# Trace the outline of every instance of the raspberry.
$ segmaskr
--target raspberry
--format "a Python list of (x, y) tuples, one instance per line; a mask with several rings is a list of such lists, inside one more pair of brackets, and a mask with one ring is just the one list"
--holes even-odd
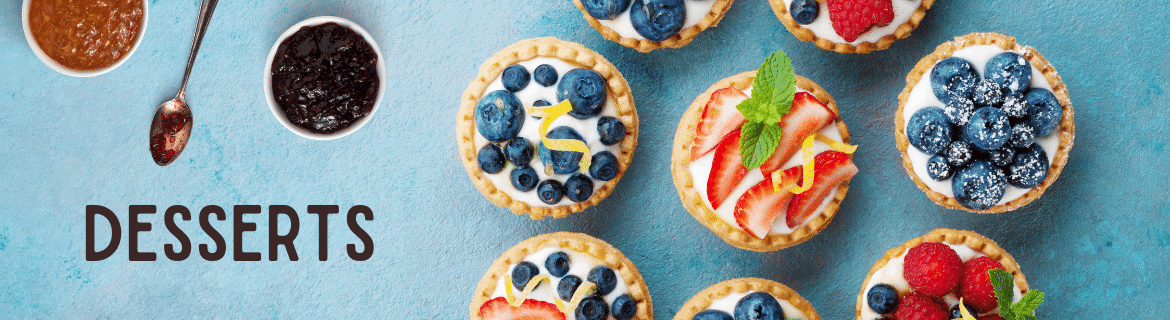
[(858, 36), (867, 31), (873, 26), (885, 27), (894, 19), (892, 0), (828, 0), (829, 15), (834, 29), (847, 42), (853, 42)]
[(988, 271), (994, 269), (1003, 269), (1003, 265), (987, 256), (973, 259), (965, 263), (965, 269), (960, 288), (961, 297), (963, 298), (965, 303), (971, 306), (980, 312), (985, 312), (997, 307), (997, 301), (994, 293), (994, 289), (990, 281)]
[(1000, 316), (996, 315), (986, 315), (988, 316), (979, 317), (978, 320), (1003, 320), (1005, 319)]
[(933, 297), (939, 297), (954, 292), (962, 277), (964, 265), (962, 261), (955, 251), (945, 244), (934, 242), (926, 242), (912, 248), (906, 253), (903, 275), (911, 287), (917, 292)]
[(948, 315), (944, 308), (929, 297), (918, 293), (911, 293), (900, 298), (901, 301), (894, 313), (894, 318), (900, 320), (948, 320)]

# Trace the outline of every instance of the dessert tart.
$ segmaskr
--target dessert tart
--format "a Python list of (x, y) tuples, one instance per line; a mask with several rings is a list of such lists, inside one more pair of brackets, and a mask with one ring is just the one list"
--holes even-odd
[(798, 320), (817, 320), (822, 319), (811, 304), (792, 289), (780, 283), (771, 280), (756, 278), (740, 278), (720, 282), (701, 291), (686, 302), (673, 319), (678, 320), (715, 320), (738, 319), (775, 319)]
[(1058, 177), (1066, 162), (1075, 136), (1074, 113), (1067, 89), (1052, 65), (1034, 48), (1017, 44), (1014, 38), (996, 33), (972, 33), (938, 46), (933, 53), (923, 58), (907, 76), (907, 85), (899, 96), (899, 107), (896, 113), (895, 136), (907, 172), (918, 187), (933, 201), (943, 207), (981, 213), (998, 213), (1014, 210), (1038, 198)]
[(768, 0), (774, 12), (789, 31), (802, 41), (813, 42), (822, 49), (842, 53), (864, 53), (886, 49), (896, 40), (906, 38), (919, 24), (935, 0)]
[[(761, 68), (762, 72), (749, 71), (719, 81), (698, 97), (684, 114), (677, 129), (673, 148), (671, 169), (674, 182), (684, 206), (698, 221), (731, 245), (753, 251), (774, 251), (806, 241), (826, 227), (835, 215), (848, 189), (848, 182), (858, 171), (850, 156), (856, 146), (849, 146), (849, 132), (839, 113), (838, 107), (829, 93), (810, 80), (792, 73), (790, 61), (778, 51)], [(746, 116), (740, 111), (758, 107), (752, 100), (777, 100), (781, 95), (793, 97), (776, 105), (789, 106), (786, 113), (761, 118), (761, 110), (753, 110)], [(777, 67), (768, 65), (780, 58), (787, 63), (787, 73), (795, 79), (789, 82), (775, 81), (780, 76), (768, 76), (768, 80), (761, 80), (756, 75), (779, 74)], [(751, 148), (742, 148), (740, 144), (754, 137), (761, 137)], [(768, 137), (767, 131), (779, 131), (779, 137)], [(765, 140), (772, 140), (776, 147), (762, 146)], [(785, 91), (769, 99), (770, 91)]]
[[(891, 249), (871, 267), (857, 299), (856, 312), (857, 320), (873, 320), (882, 318), (911, 319), (999, 319), (1010, 318), (1008, 313), (1019, 312), (1030, 314), (1043, 299), (1043, 293), (1030, 291), (1022, 271), (1014, 258), (993, 241), (975, 232), (949, 229), (936, 229), (925, 235), (912, 239), (897, 247)], [(1014, 305), (1022, 303), (1031, 308), (1022, 308)]]
[(481, 66), (479, 73), (463, 94), (456, 125), (459, 153), (470, 179), (488, 200), (517, 214), (527, 214), (533, 219), (548, 217), (560, 218), (598, 203), (610, 194), (630, 164), (637, 142), (639, 120), (627, 82), (618, 70), (602, 56), (578, 44), (551, 38), (536, 38), (522, 41), (504, 48)]
[(577, 7), (583, 12), (585, 19), (607, 39), (644, 53), (663, 48), (677, 48), (688, 44), (702, 31), (717, 24), (731, 5), (734, 0), (573, 0)]
[(635, 265), (619, 251), (604, 241), (582, 233), (558, 232), (541, 235), (525, 240), (508, 250), (495, 261), (481, 280), (470, 305), (471, 320), (523, 319), (600, 320), (607, 319), (624, 320), (631, 319), (652, 320), (652, 303), (646, 286)]

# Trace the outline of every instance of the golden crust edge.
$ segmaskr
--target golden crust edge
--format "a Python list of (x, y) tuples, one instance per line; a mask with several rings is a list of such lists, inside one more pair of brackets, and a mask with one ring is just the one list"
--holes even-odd
[(707, 15), (695, 25), (681, 30), (677, 34), (666, 40), (659, 42), (651, 41), (647, 39), (625, 38), (615, 31), (605, 26), (586, 12), (579, 0), (572, 0), (584, 16), (587, 22), (606, 39), (643, 53), (648, 53), (654, 50), (664, 48), (678, 48), (690, 43), (697, 35), (706, 29), (717, 25), (731, 5), (734, 0), (717, 0)]
[[(456, 132), (459, 155), (466, 171), (478, 190), (495, 205), (507, 208), (517, 215), (527, 215), (534, 220), (546, 217), (561, 218), (594, 205), (608, 197), (629, 167), (637, 144), (639, 120), (628, 83), (619, 71), (601, 55), (579, 44), (550, 37), (523, 40), (502, 49), (482, 64), (475, 79), (471, 81), (461, 97), (461, 106), (457, 115)], [(627, 133), (625, 138), (620, 142), (622, 153), (618, 160), (620, 169), (615, 177), (603, 185), (587, 201), (552, 207), (535, 207), (520, 201), (515, 201), (504, 192), (497, 189), (478, 166), (475, 160), (477, 152), (475, 141), (474, 109), (490, 82), (500, 75), (504, 68), (514, 63), (529, 60), (536, 57), (555, 58), (596, 71), (606, 78), (610, 97), (615, 102), (619, 119), (626, 125)]]
[(767, 292), (777, 298), (789, 302), (803, 313), (808, 320), (820, 320), (821, 318), (813, 306), (796, 291), (785, 285), (772, 280), (757, 278), (737, 278), (723, 281), (706, 288), (696, 294), (684, 304), (674, 316), (673, 320), (690, 320), (699, 312), (708, 308), (712, 302), (727, 296), (732, 293), (737, 293), (751, 291)]
[(926, 11), (933, 5), (934, 0), (924, 0), (906, 22), (902, 23), (892, 34), (888, 34), (880, 38), (875, 42), (863, 42), (855, 45), (846, 43), (839, 43), (816, 36), (812, 30), (804, 27), (794, 21), (789, 13), (788, 9), (784, 4), (783, 0), (768, 0), (771, 8), (788, 31), (802, 41), (812, 42), (821, 49), (841, 53), (866, 53), (888, 49), (894, 41), (909, 37), (913, 30), (917, 28), (925, 16)]

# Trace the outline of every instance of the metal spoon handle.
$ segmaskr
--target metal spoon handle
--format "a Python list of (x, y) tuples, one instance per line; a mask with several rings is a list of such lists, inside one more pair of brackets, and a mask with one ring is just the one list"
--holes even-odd
[(190, 52), (179, 93), (176, 96), (180, 98), (184, 95), (189, 76), (190, 74), (204, 35), (218, 1), (219, 0), (203, 0), (201, 4), (195, 32), (193, 38)]

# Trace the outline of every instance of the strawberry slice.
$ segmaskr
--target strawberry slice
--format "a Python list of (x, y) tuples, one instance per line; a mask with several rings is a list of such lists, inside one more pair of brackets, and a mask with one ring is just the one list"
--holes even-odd
[[(739, 226), (748, 233), (757, 238), (764, 239), (772, 227), (778, 216), (786, 212), (793, 195), (789, 190), (783, 189), (777, 192), (773, 185), (773, 181), (770, 175), (766, 175), (764, 180), (754, 186), (741, 196), (736, 204), (734, 216)], [(800, 167), (795, 167), (784, 171), (785, 180), (789, 180), (801, 174)]]
[(488, 301), (482, 305), (479, 311), (480, 318), (484, 320), (563, 320), (567, 318), (553, 303), (530, 299), (524, 301), (520, 307), (514, 307), (508, 304), (507, 300), (503, 297), (499, 297)]
[(728, 133), (741, 127), (746, 120), (736, 108), (737, 104), (749, 98), (746, 94), (733, 86), (714, 91), (706, 105), (701, 118), (697, 126), (696, 135), (691, 150), (691, 157), (692, 161), (710, 152)]
[(782, 130), (782, 136), (781, 141), (772, 155), (761, 166), (762, 171), (766, 176), (779, 169), (796, 153), (800, 150), (802, 142), (810, 135), (820, 131), (825, 127), (833, 123), (835, 114), (808, 92), (800, 92), (795, 95), (793, 105), (789, 113), (784, 115), (780, 123)]
[[(786, 222), (789, 228), (794, 228), (802, 223), (818, 209), (827, 195), (833, 194), (838, 185), (850, 179), (859, 171), (852, 161), (849, 155), (838, 151), (826, 151), (815, 156), (814, 161), (815, 174), (812, 188), (802, 193), (793, 196), (788, 208)], [(803, 175), (797, 175), (797, 184), (803, 184)]]
[(718, 209), (721, 205), (731, 194), (747, 172), (746, 168), (741, 161), (740, 144), (741, 131), (736, 129), (723, 138), (715, 149), (714, 159), (707, 183), (707, 194), (713, 208)]

